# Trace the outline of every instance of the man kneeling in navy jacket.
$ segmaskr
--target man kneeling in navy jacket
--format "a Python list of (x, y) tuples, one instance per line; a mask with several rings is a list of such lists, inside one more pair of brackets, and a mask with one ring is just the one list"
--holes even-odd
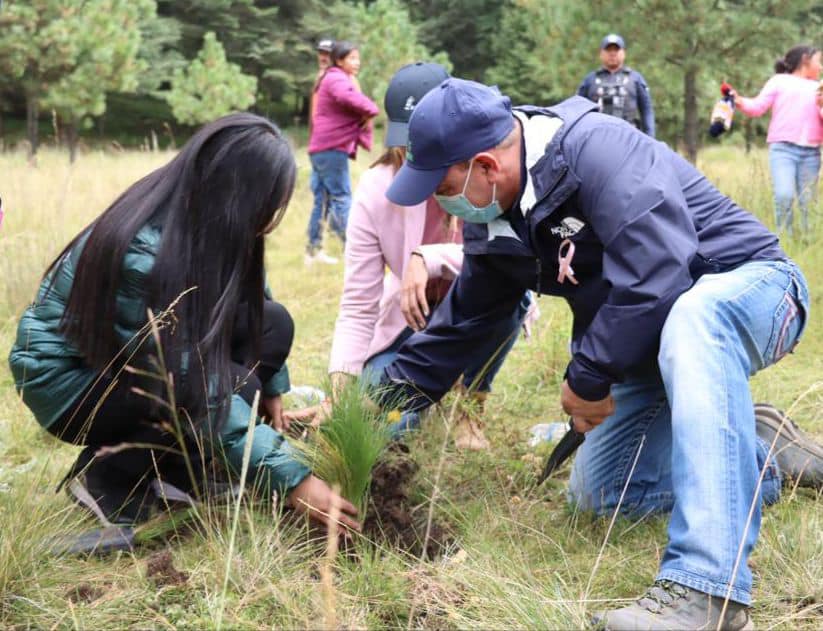
[[(762, 467), (767, 467), (760, 494), (767, 504), (779, 498), (781, 474), (791, 459), (770, 457), (754, 415), (748, 377), (792, 351), (805, 325), (809, 302), (806, 280), (772, 235), (755, 217), (722, 194), (681, 156), (623, 121), (597, 113), (592, 102), (576, 96), (550, 108), (511, 107), (509, 98), (482, 84), (450, 78), (422, 98), (410, 120), (407, 160), (386, 194), (393, 203), (412, 207), (434, 193), (445, 211), (464, 219), (464, 263), (461, 274), (425, 329), (411, 337), (382, 377), (389, 396), (403, 396), (413, 409), (440, 399), (468, 363), (488, 352), (493, 330), (506, 323), (527, 289), (565, 298), (574, 313), (571, 354), (561, 392), (562, 404), (578, 431), (590, 433), (576, 457), (570, 481), (570, 498), (582, 508), (609, 515), (617, 506), (623, 487), (628, 487), (620, 508), (631, 514), (670, 511), (669, 540), (655, 584), (633, 605), (597, 615), (610, 629), (716, 627), (749, 628), (752, 578), (747, 562), (760, 528), (760, 500), (749, 525), (747, 518)], [(823, 457), (806, 460), (804, 483), (820, 486)], [(819, 449), (804, 438), (790, 449)]]

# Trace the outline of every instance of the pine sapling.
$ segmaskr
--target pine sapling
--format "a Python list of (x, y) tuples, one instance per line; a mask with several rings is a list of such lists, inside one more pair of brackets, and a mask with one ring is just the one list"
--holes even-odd
[(338, 487), (340, 494), (361, 510), (365, 508), (366, 495), (371, 481), (372, 470), (389, 443), (389, 428), (386, 416), (369, 401), (359, 383), (354, 380), (341, 388), (335, 397), (330, 415), (308, 442), (295, 444), (302, 459), (315, 474), (332, 486)]

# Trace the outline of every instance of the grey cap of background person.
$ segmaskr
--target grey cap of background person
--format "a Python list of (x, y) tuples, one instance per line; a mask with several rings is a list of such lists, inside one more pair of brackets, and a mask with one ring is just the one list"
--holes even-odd
[(415, 206), (434, 193), (452, 165), (469, 160), (478, 153), (495, 147), (511, 133), (516, 123), (512, 115), (511, 101), (495, 87), (457, 78), (450, 78), (443, 81), (438, 88), (428, 92), (415, 109), (409, 124), (409, 140), (407, 144), (406, 159), (386, 192), (386, 198), (399, 206)]
[(323, 38), (318, 41), (316, 47), (317, 52), (318, 51), (331, 53), (334, 44), (334, 40), (329, 38)]
[(625, 49), (625, 43), (623, 39), (619, 34), (612, 33), (605, 36), (602, 40), (600, 46), (601, 50), (606, 48), (610, 45), (617, 45), (620, 49)]
[(412, 113), (417, 104), (425, 94), (449, 77), (447, 70), (439, 64), (434, 63), (417, 62), (403, 67), (394, 74), (387, 89), (384, 100), (384, 106), (389, 121), (384, 143), (388, 147), (406, 146), (408, 137), (408, 124)]

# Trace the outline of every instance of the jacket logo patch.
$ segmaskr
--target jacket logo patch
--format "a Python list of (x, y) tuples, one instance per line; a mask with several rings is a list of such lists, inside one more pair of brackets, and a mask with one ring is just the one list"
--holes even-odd
[(575, 217), (567, 217), (562, 219), (559, 226), (553, 227), (551, 229), (551, 233), (563, 239), (568, 238), (575, 235), (583, 229), (587, 225), (582, 221)]

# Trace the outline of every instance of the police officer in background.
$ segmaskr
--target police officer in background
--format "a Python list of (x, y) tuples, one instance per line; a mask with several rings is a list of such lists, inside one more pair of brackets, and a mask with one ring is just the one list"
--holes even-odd
[(640, 73), (624, 65), (625, 57), (625, 43), (622, 37), (616, 34), (609, 34), (602, 39), (600, 49), (600, 58), (603, 65), (600, 69), (587, 74), (576, 93), (597, 103), (601, 112), (623, 118), (650, 136), (655, 137), (655, 124), (653, 107), (649, 89), (645, 80)]

